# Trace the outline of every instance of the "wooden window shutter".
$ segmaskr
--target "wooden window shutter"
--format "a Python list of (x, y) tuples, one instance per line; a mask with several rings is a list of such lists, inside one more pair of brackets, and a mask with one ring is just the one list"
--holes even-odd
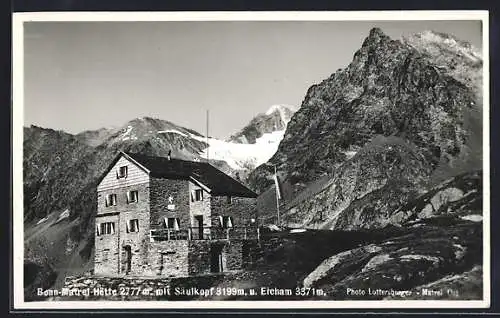
[(100, 224), (96, 224), (96, 232), (97, 236), (100, 236)]
[(174, 221), (174, 230), (179, 230), (180, 228), (179, 222), (179, 218), (175, 218)]
[(168, 228), (168, 218), (164, 218), (164, 227), (167, 228)]
[(110, 206), (110, 204), (109, 199), (110, 199), (109, 195), (106, 195), (105, 198), (105, 205), (106, 207)]
[(131, 192), (129, 191), (128, 190), (126, 196), (127, 194), (127, 203), (130, 203), (131, 201)]
[(195, 190), (191, 191), (191, 202), (194, 202), (195, 201), (194, 197), (195, 199), (195, 191), (193, 191)]
[(224, 220), (223, 216), (219, 216), (218, 219), (219, 217), (220, 226), (223, 227), (224, 225)]
[(114, 234), (115, 232), (115, 224), (113, 221), (111, 224), (110, 222), (111, 228), (111, 234)]
[(233, 226), (232, 218), (233, 217), (229, 216), (227, 218), (227, 223), (226, 227), (228, 228), (232, 228)]
[(129, 219), (126, 223), (126, 233), (129, 233), (130, 231), (130, 221)]

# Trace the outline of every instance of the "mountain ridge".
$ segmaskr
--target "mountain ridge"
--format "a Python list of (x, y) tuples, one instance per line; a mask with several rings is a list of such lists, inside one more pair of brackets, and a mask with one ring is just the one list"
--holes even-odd
[[(283, 206), (300, 196), (313, 201), (290, 213), (297, 215), (301, 223), (295, 226), (319, 226), (315, 217), (326, 216), (325, 224), (335, 227), (335, 219), (351, 206), (351, 213), (365, 213), (362, 206), (352, 210), (355, 204), (365, 195), (378, 192), (377, 198), (387, 201), (383, 206), (371, 207), (390, 215), (396, 206), (384, 205), (399, 196), (398, 203), (403, 204), (419, 193), (446, 179), (481, 167), (482, 140), (481, 101), (476, 87), (480, 86), (481, 63), (467, 57), (455, 56), (447, 51), (440, 56), (434, 44), (447, 45), (445, 39), (438, 41), (433, 37), (430, 45), (410, 37), (407, 41), (393, 40), (377, 27), (370, 31), (348, 66), (309, 88), (300, 108), (293, 116), (275, 155), (266, 163), (258, 167), (249, 176), (249, 183), (256, 192), (264, 193), (273, 188), (273, 167), (277, 165), (280, 178), (286, 187)], [(379, 156), (389, 152), (389, 144), (372, 153), (365, 153), (361, 161), (359, 154), (378, 138), (398, 140), (395, 145), (404, 145), (404, 149), (416, 149), (419, 160), (409, 161), (406, 155), (411, 153), (404, 150), (394, 158), (401, 162), (392, 170), (393, 165)], [(309, 190), (309, 185), (322, 178), (329, 194), (315, 201), (314, 191)], [(399, 169), (400, 174), (387, 178), (378, 173), (365, 175), (366, 170), (375, 173), (380, 166), (385, 166), (382, 172), (391, 174)], [(266, 195), (268, 203), (261, 203), (262, 214), (273, 210), (272, 200)], [(351, 184), (351, 178), (360, 179), (359, 183), (353, 183), (354, 188), (334, 189), (341, 184)], [(423, 169), (407, 176), (409, 183), (405, 186), (405, 174), (419, 166)], [(356, 187), (367, 187), (358, 194)], [(462, 52), (456, 47), (449, 52)], [(365, 201), (365, 207), (371, 204)]]

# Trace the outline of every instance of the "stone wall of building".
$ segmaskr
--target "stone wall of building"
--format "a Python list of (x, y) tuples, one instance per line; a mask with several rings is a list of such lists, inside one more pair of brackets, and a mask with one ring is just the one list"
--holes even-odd
[(206, 274), (211, 272), (211, 258), (210, 249), (211, 241), (205, 240), (201, 240), (197, 241), (190, 241), (189, 244), (188, 269), (188, 275), (195, 275)]
[[(109, 189), (98, 191), (97, 196), (97, 215), (102, 214), (107, 214), (117, 212), (124, 212), (133, 210), (142, 209), (149, 207), (150, 198), (149, 191), (149, 182), (146, 181), (145, 183), (137, 184), (129, 186), (121, 186)], [(139, 197), (138, 202), (134, 203), (127, 203), (127, 191), (137, 190)], [(109, 194), (116, 194), (117, 201), (115, 206), (106, 206), (106, 196)]]
[[(127, 274), (134, 275), (142, 275), (149, 267), (147, 257), (148, 253), (150, 224), (149, 215), (149, 183), (143, 183), (123, 187), (104, 190), (98, 192), (98, 211), (96, 219), (96, 228), (100, 223), (107, 222), (115, 222), (115, 233), (97, 236), (97, 227), (96, 229), (95, 252), (95, 274), (104, 276), (109, 275), (125, 274), (128, 266), (128, 253), (130, 253), (130, 270)], [(112, 206), (106, 207), (105, 203), (105, 199), (108, 194), (116, 194), (116, 205)], [(130, 220), (138, 219), (138, 232), (127, 231), (127, 226)], [(128, 202), (126, 193), (130, 191), (138, 191), (138, 202)], [(107, 264), (103, 261), (109, 255)], [(129, 247), (130, 252), (126, 251)]]
[[(116, 227), (119, 222), (119, 215), (115, 214), (113, 215), (109, 215), (96, 218), (95, 248), (94, 265), (94, 269), (95, 275), (100, 275), (104, 276), (109, 275), (117, 275), (119, 268), (119, 233)], [(105, 234), (97, 235), (97, 228), (100, 224), (106, 222), (114, 222), (116, 230), (114, 234)]]
[(151, 275), (158, 277), (173, 277), (188, 276), (188, 261), (189, 241), (185, 240), (170, 240), (172, 241), (152, 242), (150, 244), (150, 253), (148, 257), (151, 267)]
[[(189, 201), (190, 203), (188, 180), (174, 180), (155, 178), (151, 178), (150, 184), (151, 210), (151, 229), (164, 228), (164, 218), (179, 218), (180, 228), (186, 229), (190, 226), (189, 211)], [(168, 200), (171, 196), (172, 201)]]
[[(212, 226), (211, 217), (211, 195), (201, 187), (196, 184), (192, 182), (189, 182), (190, 208), (190, 223), (193, 228), (194, 234), (196, 238), (198, 222), (195, 217), (203, 216), (203, 225), (204, 229), (203, 231), (203, 235), (206, 236), (210, 234), (210, 227)], [(199, 201), (196, 201), (195, 190), (202, 190), (203, 195), (203, 199)]]
[(250, 240), (242, 240), (242, 269), (252, 269), (256, 267), (256, 263), (261, 256), (262, 252), (262, 247), (259, 240), (255, 239)]
[[(233, 220), (233, 227), (239, 227), (258, 224), (258, 218), (255, 198), (248, 198), (232, 197), (230, 202), (227, 196), (213, 196), (211, 199), (212, 213), (211, 217), (214, 224), (219, 224), (219, 216), (231, 216)], [(254, 218), (255, 223), (250, 222)]]
[(188, 269), (188, 275), (199, 275), (212, 273), (212, 253), (221, 253), (223, 266), (223, 272), (237, 271), (247, 268), (251, 268), (253, 263), (255, 260), (258, 249), (258, 244), (257, 240), (202, 240), (198, 241), (189, 241)]
[(243, 266), (242, 251), (243, 242), (240, 240), (232, 240), (227, 243), (225, 247), (226, 259), (226, 268), (228, 271), (241, 270)]

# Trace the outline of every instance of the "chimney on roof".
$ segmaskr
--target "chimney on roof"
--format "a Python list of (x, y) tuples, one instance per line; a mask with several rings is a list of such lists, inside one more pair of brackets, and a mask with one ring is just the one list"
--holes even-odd
[(169, 150), (167, 155), (167, 159), (170, 160), (171, 160), (171, 150)]

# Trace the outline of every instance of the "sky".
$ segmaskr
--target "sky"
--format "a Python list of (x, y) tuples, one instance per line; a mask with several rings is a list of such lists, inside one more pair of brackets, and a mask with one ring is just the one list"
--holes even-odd
[(210, 136), (225, 138), (240, 130), (257, 114), (264, 112), (274, 104), (284, 104), (300, 107), (308, 88), (348, 65), (372, 27), (380, 27), (384, 33), (395, 39), (414, 33), (429, 30), (448, 33), (481, 49), (481, 23), (477, 21), (393, 21), (389, 22), (365, 21), (275, 21), (251, 22), (222, 21), (218, 22), (26, 22), (24, 29), (24, 126), (34, 125), (74, 133), (106, 127), (118, 127), (135, 118), (148, 116), (163, 119), (205, 134), (206, 126), (206, 109), (210, 114)]

